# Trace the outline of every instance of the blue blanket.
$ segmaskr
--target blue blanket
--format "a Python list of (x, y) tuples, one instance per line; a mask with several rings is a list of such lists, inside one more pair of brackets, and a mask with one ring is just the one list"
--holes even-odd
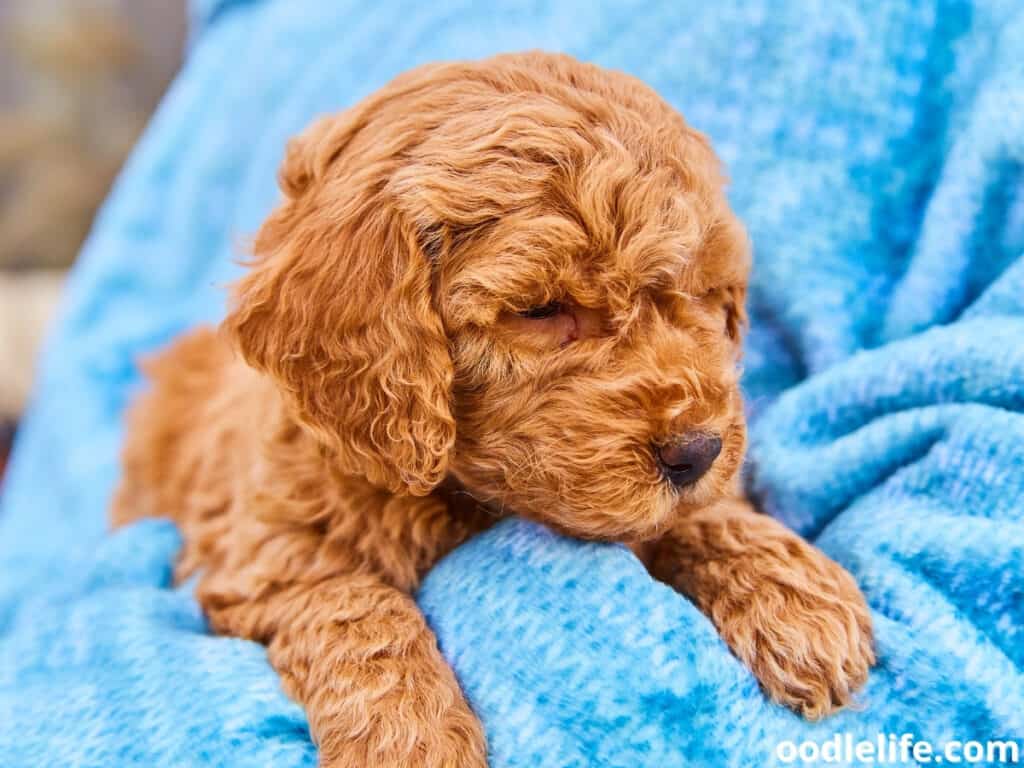
[(108, 537), (105, 510), (117, 476), (121, 410), (139, 382), (134, 360), (188, 326), (223, 313), (223, 284), (238, 273), (233, 261), (276, 198), (274, 174), (285, 140), (318, 113), (341, 108), (418, 62), (535, 47), (560, 49), (643, 77), (711, 136), (731, 171), (733, 201), (752, 232), (756, 255), (746, 379), (753, 430), (748, 486), (765, 509), (809, 536), (857, 577), (873, 609), (880, 661), (857, 708), (814, 726), (769, 703), (691, 603), (651, 579), (623, 548), (575, 543), (523, 522), (509, 521), (456, 551), (429, 576), (418, 597), (488, 734), (492, 766), (740, 766), (784, 764), (791, 743), (908, 732), (933, 742), (1024, 737), (1024, 55), (1024, 13), (1016, 0), (891, 2), (742, 0), (625, 2), (357, 3), (352, 0), (195, 1), (195, 31), (185, 67), (106, 204), (71, 281), (61, 321), (47, 348), (36, 398), (20, 434), (0, 508), (0, 765), (315, 765), (302, 711), (285, 697), (259, 645), (210, 635), (188, 587), (170, 584), (179, 535), (167, 522), (147, 521)]

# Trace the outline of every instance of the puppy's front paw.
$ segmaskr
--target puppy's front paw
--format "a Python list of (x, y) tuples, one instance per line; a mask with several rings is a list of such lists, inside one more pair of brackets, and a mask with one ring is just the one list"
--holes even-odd
[(785, 557), (780, 559), (778, 551), (750, 552), (743, 562), (734, 564), (731, 581), (737, 589), (712, 602), (711, 615), (731, 650), (750, 667), (770, 698), (816, 720), (850, 704), (854, 692), (866, 681), (869, 669), (875, 662), (870, 614), (861, 591), (847, 572), (816, 549), (794, 536), (784, 542)]
[(320, 741), (319, 768), (466, 768), (487, 768), (486, 745), (480, 724), (468, 707), (460, 704), (444, 712), (415, 713), (397, 709), (387, 713), (391, 720), (386, 724), (377, 723), (375, 730), (359, 733), (347, 733), (328, 731)]

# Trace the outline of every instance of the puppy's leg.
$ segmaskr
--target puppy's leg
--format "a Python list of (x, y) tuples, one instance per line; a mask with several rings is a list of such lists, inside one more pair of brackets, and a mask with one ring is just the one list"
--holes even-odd
[(746, 501), (729, 500), (686, 516), (662, 539), (641, 551), (653, 576), (691, 597), (705, 614), (709, 616), (735, 655), (750, 667), (770, 697), (814, 720), (850, 703), (853, 692), (866, 680), (869, 667), (874, 663), (870, 615), (861, 593), (849, 573), (773, 518), (758, 513)]
[(484, 738), (477, 720), (465, 702), (456, 679), (440, 653), (434, 637), (411, 597), (370, 574), (361, 573), (265, 590), (244, 597), (231, 575), (220, 574), (201, 585), (199, 596), (216, 631), (267, 643), (269, 659), (283, 680), (286, 691), (304, 706), (320, 753), (320, 765), (335, 768), (457, 768), (486, 766)]
[(437, 497), (392, 496), (350, 478), (342, 488), (318, 483), (285, 486), (280, 496), (268, 495), (269, 486), (245, 505), (247, 525), (238, 525), (206, 561), (197, 596), (216, 631), (264, 643), (287, 692), (305, 707), (322, 766), (341, 768), (485, 768), (486, 750), (482, 730), (411, 595), (423, 574), (446, 553), (493, 520), (474, 505), (450, 505)]

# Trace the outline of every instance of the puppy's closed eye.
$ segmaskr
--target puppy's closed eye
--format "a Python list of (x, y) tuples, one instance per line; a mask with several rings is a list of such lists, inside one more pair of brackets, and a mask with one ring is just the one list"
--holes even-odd
[(561, 302), (553, 301), (543, 305), (539, 305), (512, 314), (508, 319), (508, 327), (524, 342), (529, 346), (543, 348), (562, 348), (577, 340), (578, 336), (578, 326), (575, 315), (568, 306)]
[(539, 320), (551, 318), (562, 312), (563, 308), (560, 302), (554, 301), (547, 304), (531, 308), (517, 313), (521, 317), (533, 320)]
[(520, 341), (534, 348), (551, 349), (563, 348), (581, 339), (597, 337), (601, 332), (602, 323), (596, 311), (567, 302), (553, 301), (542, 305), (537, 305), (506, 316), (506, 327), (513, 332)]
[(735, 342), (739, 342), (746, 322), (746, 318), (743, 306), (743, 289), (732, 288), (726, 290), (723, 304), (726, 317), (725, 324), (727, 336)]
[(700, 300), (709, 311), (717, 315), (720, 313), (723, 331), (734, 342), (739, 342), (745, 322), (745, 317), (742, 304), (742, 298), (734, 288), (714, 288), (703, 295)]

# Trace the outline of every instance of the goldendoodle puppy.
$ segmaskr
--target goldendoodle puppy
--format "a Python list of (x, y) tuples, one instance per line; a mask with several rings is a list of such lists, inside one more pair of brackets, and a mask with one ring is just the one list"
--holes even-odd
[(772, 698), (815, 718), (847, 703), (873, 662), (869, 614), (852, 577), (810, 545), (742, 500), (738, 476), (746, 440), (737, 369), (749, 257), (746, 235), (726, 203), (720, 167), (706, 139), (638, 80), (557, 55), (533, 53), (416, 68), (342, 114), (321, 120), (290, 144), (279, 176), (285, 199), (258, 232), (253, 267), (237, 285), (232, 310), (220, 329), (191, 332), (147, 365), (152, 387), (130, 413), (122, 484), (113, 509), (117, 524), (146, 515), (171, 515), (187, 539), (178, 576), (201, 572), (197, 595), (216, 631), (263, 642), (289, 693), (305, 706), (324, 766), (484, 766), (483, 733), (409, 593), (440, 557), (505, 514), (521, 514), (577, 537), (627, 542), (656, 576), (694, 599)]

